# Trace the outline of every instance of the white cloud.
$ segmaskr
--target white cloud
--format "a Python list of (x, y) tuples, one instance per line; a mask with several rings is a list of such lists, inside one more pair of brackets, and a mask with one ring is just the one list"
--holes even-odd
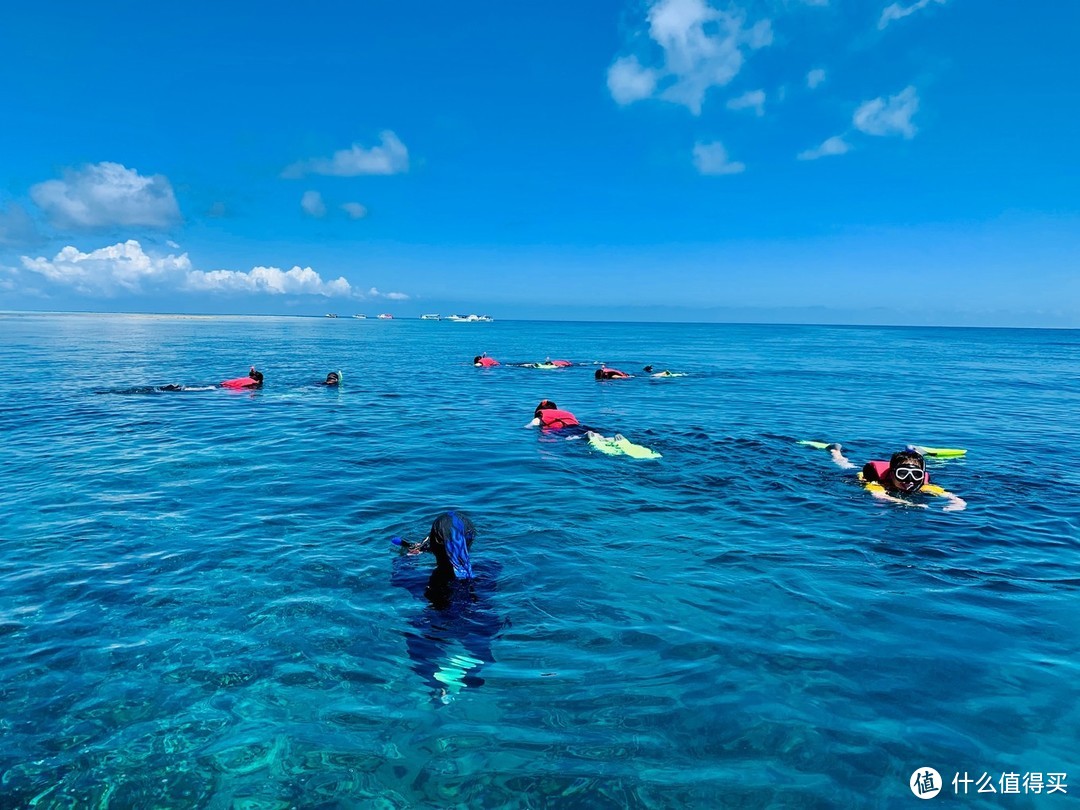
[(227, 270), (193, 271), (187, 273), (184, 288), (195, 291), (264, 293), (273, 295), (292, 294), (318, 295), (326, 297), (349, 297), (353, 292), (350, 284), (343, 276), (331, 281), (324, 281), (320, 275), (310, 267), (303, 268), (296, 266), (286, 271), (276, 267), (258, 266), (247, 272)]
[(50, 218), (54, 225), (63, 228), (73, 227), (88, 228), (119, 226), (166, 227), (180, 221), (180, 212), (169, 180), (164, 175), (144, 176), (118, 163), (103, 162), (66, 172), (63, 180), (51, 180), (33, 186), (30, 190), (31, 198)]
[(388, 130), (381, 133), (381, 145), (366, 149), (355, 143), (349, 149), (339, 150), (329, 158), (314, 158), (293, 163), (283, 171), (282, 177), (297, 178), (310, 174), (337, 176), (382, 175), (392, 175), (408, 171), (409, 165), (408, 150), (393, 132)]
[(916, 90), (913, 86), (909, 86), (898, 94), (888, 98), (880, 97), (864, 103), (854, 112), (853, 121), (856, 128), (865, 133), (877, 136), (882, 136), (899, 134), (908, 139), (914, 137), (916, 130), (910, 119), (918, 109), (919, 100)]
[(166, 244), (169, 248), (176, 249), (180, 248), (179, 244), (172, 240), (166, 240)]
[(810, 89), (814, 89), (822, 83), (826, 77), (826, 70), (818, 68), (811, 70), (807, 73), (806, 81), (807, 85)]
[(908, 16), (928, 6), (931, 2), (935, 2), (939, 4), (944, 4), (948, 0), (918, 0), (910, 6), (903, 6), (896, 1), (884, 9), (878, 23), (878, 29), (883, 30), (892, 22)]
[(318, 191), (310, 190), (303, 194), (300, 204), (303, 210), (312, 217), (319, 218), (325, 216), (327, 210), (321, 195)]
[(745, 169), (745, 164), (741, 162), (733, 162), (729, 160), (726, 149), (720, 141), (709, 143), (697, 143), (693, 150), (693, 159), (698, 172), (704, 175), (722, 175), (742, 173)]
[[(308, 295), (360, 298), (366, 297), (343, 277), (325, 281), (313, 268), (296, 266), (291, 269), (259, 266), (247, 271), (221, 270), (203, 271), (194, 269), (187, 254), (158, 256), (147, 254), (137, 240), (130, 240), (84, 253), (71, 246), (65, 247), (53, 258), (21, 256), (22, 272), (29, 271), (55, 284), (66, 286), (88, 295), (109, 297), (124, 293), (180, 291), (208, 293), (236, 293)], [(372, 287), (372, 296), (405, 301), (409, 297), (403, 293), (382, 294)], [(10, 272), (18, 279), (19, 271), (11, 267)]]
[(846, 153), (852, 149), (851, 145), (846, 142), (840, 135), (828, 138), (819, 146), (815, 148), (807, 150), (798, 154), (796, 159), (803, 160), (815, 160), (827, 156), (841, 155)]
[(746, 28), (744, 13), (736, 8), (729, 10), (715, 8), (706, 0), (653, 0), (648, 13), (648, 36), (661, 48), (663, 55), (662, 65), (655, 68), (645, 66), (634, 56), (618, 58), (608, 69), (608, 87), (617, 103), (624, 104), (654, 96), (685, 106), (696, 115), (700, 114), (705, 95), (710, 88), (727, 85), (741, 70), (747, 51), (757, 50), (772, 43), (771, 21), (763, 20)]
[(384, 298), (390, 300), (401, 301), (408, 300), (409, 296), (406, 294), (398, 292), (382, 293), (375, 287), (371, 287), (368, 293), (368, 297), (375, 298)]
[(351, 219), (357, 220), (366, 217), (368, 210), (365, 206), (357, 202), (346, 202), (341, 207)]
[(83, 293), (110, 295), (123, 291), (140, 293), (148, 285), (159, 284), (190, 270), (191, 266), (187, 254), (152, 257), (146, 254), (138, 241), (130, 240), (84, 254), (72, 246), (64, 247), (53, 259), (21, 257), (23, 267), (53, 282), (72, 287)]
[(39, 235), (35, 224), (27, 212), (19, 204), (13, 204), (5, 210), (0, 210), (0, 246), (27, 246), (39, 241)]
[(657, 71), (642, 66), (636, 56), (628, 56), (616, 60), (609, 68), (607, 82), (609, 90), (614, 100), (620, 105), (624, 105), (650, 97), (653, 93), (656, 86), (658, 75)]
[(764, 115), (764, 105), (766, 96), (764, 90), (749, 91), (738, 97), (729, 100), (726, 105), (728, 109), (734, 110), (751, 109), (759, 116)]

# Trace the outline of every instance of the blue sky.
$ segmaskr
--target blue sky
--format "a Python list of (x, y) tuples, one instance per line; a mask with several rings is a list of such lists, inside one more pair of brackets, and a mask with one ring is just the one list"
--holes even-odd
[(311, 4), (199, 3), (22, 4), (8, 8), (0, 35), (0, 83), (5, 89), (0, 144), (0, 309), (245, 313), (487, 313), (499, 317), (1080, 326), (1080, 58), (1073, 40), (1080, 27), (1080, 4), (1044, 1), (1025, 5), (949, 0), (767, 0), (730, 3), (684, 0), (439, 4), (389, 1)]

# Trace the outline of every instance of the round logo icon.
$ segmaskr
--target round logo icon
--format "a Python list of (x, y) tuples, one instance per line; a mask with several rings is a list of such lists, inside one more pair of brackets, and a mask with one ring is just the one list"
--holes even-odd
[(909, 779), (909, 785), (913, 794), (920, 799), (930, 799), (938, 795), (943, 786), (940, 774), (935, 769), (923, 766), (917, 769)]

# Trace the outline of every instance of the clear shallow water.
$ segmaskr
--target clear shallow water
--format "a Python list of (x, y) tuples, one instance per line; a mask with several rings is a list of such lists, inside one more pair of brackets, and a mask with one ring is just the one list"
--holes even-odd
[[(1080, 443), (1080, 332), (1054, 331), (527, 323), (467, 324), (306, 319), (0, 315), (0, 496), (0, 805), (47, 807), (537, 807), (890, 806), (911, 800), (906, 779), (920, 765), (952, 772), (1064, 771), (1079, 777), (1080, 478), (1071, 448)], [(841, 441), (856, 463), (912, 443), (970, 448), (968, 458), (934, 466), (935, 479), (968, 500), (965, 513), (899, 508), (873, 501), (823, 455), (793, 445), (796, 437)], [(447, 618), (422, 597), (432, 558), (399, 558), (388, 538), (420, 536), (445, 507), (463, 508), (476, 522), (477, 602)], [(659, 462), (613, 458), (521, 428), (546, 396), (590, 424), (660, 450)], [(595, 383), (591, 368), (474, 370), (470, 358), (483, 350), (502, 360), (603, 360), (631, 372), (650, 362), (691, 376)], [(431, 674), (479, 641), (491, 651), (476, 683), (441, 700)], [(210, 384), (241, 374), (253, 362), (268, 375), (261, 392), (97, 393), (143, 385)], [(1069, 801), (1060, 796), (990, 798), (981, 804), (1042, 807)], [(313, 385), (336, 367), (346, 371), (340, 391)]]

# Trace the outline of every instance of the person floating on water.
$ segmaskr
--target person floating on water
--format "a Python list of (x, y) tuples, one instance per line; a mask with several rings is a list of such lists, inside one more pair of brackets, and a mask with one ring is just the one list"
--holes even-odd
[(393, 583), (425, 598), (429, 604), (428, 609), (409, 620), (410, 629), (406, 634), (406, 647), (415, 671), (428, 683), (442, 702), (448, 702), (464, 688), (481, 686), (485, 681), (478, 674), (483, 664), (494, 662), (490, 644), (504, 624), (491, 612), (485, 596), (497, 574), (497, 566), (488, 566), (485, 572), (474, 568), (470, 552), (477, 533), (473, 523), (465, 514), (451, 510), (436, 516), (424, 541), (415, 544), (395, 537), (393, 541), (410, 557), (429, 551), (435, 556), (436, 567), (424, 583), (415, 576), (415, 566), (405, 566), (403, 558), (395, 564)]
[(591, 447), (607, 455), (623, 455), (639, 458), (653, 459), (660, 458), (661, 454), (644, 446), (635, 444), (617, 432), (613, 437), (608, 437), (593, 429), (581, 424), (573, 413), (559, 409), (553, 401), (543, 399), (536, 408), (533, 420), (525, 427), (540, 427), (546, 433), (555, 431), (569, 439), (585, 437)]
[[(958, 496), (931, 482), (923, 454), (910, 447), (892, 455), (889, 461), (879, 460), (868, 461), (856, 475), (857, 480), (876, 498), (906, 505), (926, 508), (926, 504), (910, 501), (913, 495), (928, 495), (942, 497), (948, 500), (943, 511), (960, 511), (966, 509), (966, 502)], [(821, 449), (826, 449), (835, 463), (845, 469), (854, 469), (856, 465), (852, 464), (843, 454), (841, 445), (834, 443), (821, 445)], [(810, 443), (816, 447), (820, 443)]]
[(646, 365), (643, 369), (644, 372), (651, 374), (652, 377), (666, 378), (667, 377), (677, 377), (686, 376), (685, 373), (676, 372), (672, 372), (669, 370), (664, 370), (654, 373), (654, 365)]
[(481, 355), (474, 357), (473, 361), (473, 365), (477, 367), (487, 368), (499, 366), (499, 362), (493, 358), (487, 356), (486, 352)]
[(343, 375), (341, 371), (332, 371), (327, 374), (325, 381), (321, 383), (321, 385), (328, 386), (339, 386)]
[(534, 412), (534, 418), (525, 427), (540, 427), (546, 431), (569, 431), (576, 435), (584, 435), (589, 429), (582, 425), (572, 412), (559, 409), (553, 401), (545, 399), (538, 404)]
[(519, 364), (521, 368), (547, 369), (546, 370), (571, 367), (573, 363), (567, 360), (553, 360), (548, 356), (542, 363), (532, 362), (527, 362)]
[(220, 384), (222, 387), (234, 389), (241, 389), (261, 387), (264, 379), (262, 372), (257, 371), (252, 364), (246, 377), (240, 377), (224, 381)]
[(594, 376), (596, 380), (626, 379), (631, 377), (631, 375), (622, 371), (604, 366), (599, 369), (597, 369)]
[(261, 387), (264, 375), (252, 366), (246, 376), (224, 381), (217, 385), (183, 385), (174, 383), (157, 386), (140, 386), (123, 389), (102, 390), (95, 392), (101, 394), (150, 394), (180, 392), (193, 392), (208, 391), (223, 388), (236, 390)]

